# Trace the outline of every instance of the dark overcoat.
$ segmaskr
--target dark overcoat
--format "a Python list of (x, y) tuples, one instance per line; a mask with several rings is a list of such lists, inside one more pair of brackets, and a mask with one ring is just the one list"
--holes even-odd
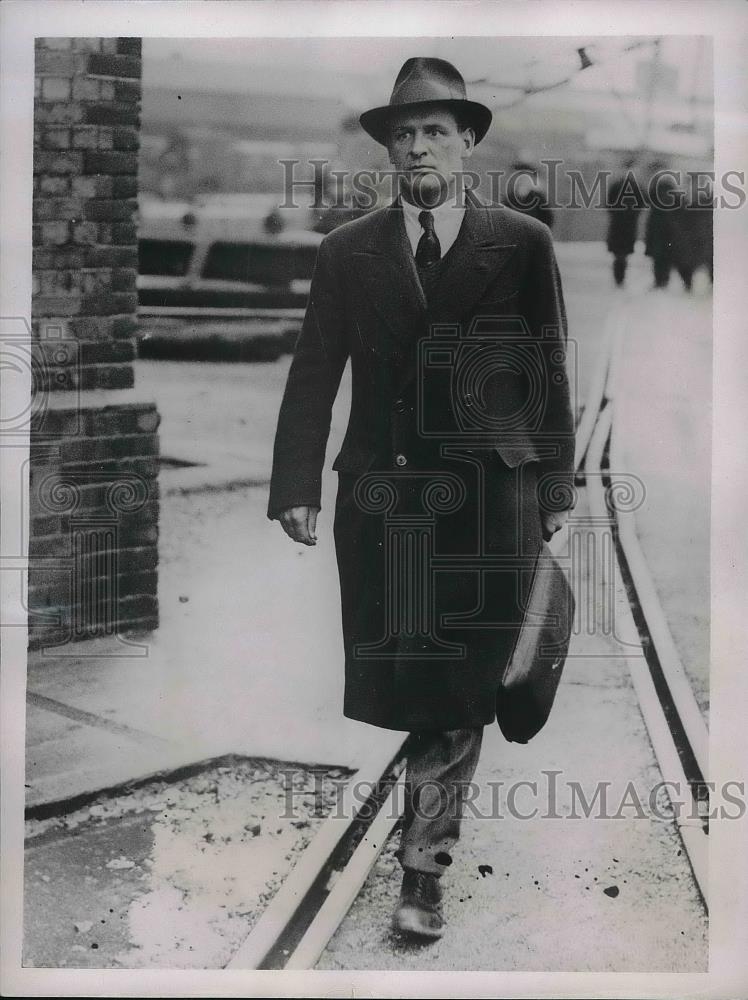
[(332, 467), (339, 473), (334, 532), (340, 579), (345, 663), (345, 715), (394, 730), (449, 729), (486, 724), (495, 719), (495, 693), (518, 626), (541, 540), (540, 508), (563, 509), (572, 505), (573, 421), (565, 360), (566, 321), (559, 275), (547, 226), (498, 206), (485, 207), (470, 195), (460, 233), (427, 282), (419, 278), (398, 203), (335, 229), (321, 243), (306, 313), (279, 413), (268, 512), (272, 519), (291, 506), (321, 504), (321, 478), (333, 404), (347, 359), (351, 360), (352, 402), (346, 436)]
[[(644, 199), (639, 200), (631, 197), (621, 197), (621, 193), (624, 189), (626, 178), (619, 178), (611, 185), (608, 197), (609, 204), (608, 209), (609, 217), (606, 244), (608, 250), (616, 256), (628, 256), (634, 252), (638, 232), (639, 218), (644, 207)], [(628, 187), (624, 190), (638, 190)]]

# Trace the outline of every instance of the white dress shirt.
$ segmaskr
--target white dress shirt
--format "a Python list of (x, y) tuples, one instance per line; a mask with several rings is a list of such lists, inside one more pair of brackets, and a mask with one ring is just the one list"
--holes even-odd
[[(444, 257), (456, 239), (461, 226), (465, 211), (464, 205), (459, 207), (454, 204), (454, 199), (449, 198), (441, 205), (430, 210), (434, 219), (434, 226), (441, 250), (441, 256)], [(414, 256), (424, 231), (419, 219), (419, 215), (422, 209), (401, 198), (405, 226)]]

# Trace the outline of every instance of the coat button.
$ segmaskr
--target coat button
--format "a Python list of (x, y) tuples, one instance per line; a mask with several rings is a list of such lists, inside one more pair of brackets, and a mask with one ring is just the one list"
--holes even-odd
[(398, 454), (395, 458), (396, 464), (401, 467), (405, 466), (407, 463), (407, 458), (402, 454)]
[(464, 397), (465, 405), (468, 406), (472, 406), (474, 401), (473, 395), (471, 393), (467, 392)]

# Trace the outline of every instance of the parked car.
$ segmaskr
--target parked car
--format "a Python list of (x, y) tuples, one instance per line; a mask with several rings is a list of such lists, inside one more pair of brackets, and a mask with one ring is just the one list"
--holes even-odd
[(238, 199), (228, 212), (219, 210), (219, 203), (164, 202), (146, 199), (140, 206), (138, 301), (141, 356), (184, 356), (188, 347), (205, 352), (226, 340), (224, 355), (234, 346), (254, 340), (263, 344), (263, 356), (278, 355), (292, 346), (303, 316), (321, 235), (305, 229), (290, 229), (283, 216), (271, 208), (262, 215), (241, 212)]

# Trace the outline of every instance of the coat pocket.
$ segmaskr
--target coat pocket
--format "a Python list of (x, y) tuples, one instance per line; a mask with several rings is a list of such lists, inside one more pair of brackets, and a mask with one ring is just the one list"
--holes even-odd
[(376, 454), (373, 450), (353, 447), (344, 445), (332, 464), (333, 471), (362, 474), (370, 468), (374, 461)]

